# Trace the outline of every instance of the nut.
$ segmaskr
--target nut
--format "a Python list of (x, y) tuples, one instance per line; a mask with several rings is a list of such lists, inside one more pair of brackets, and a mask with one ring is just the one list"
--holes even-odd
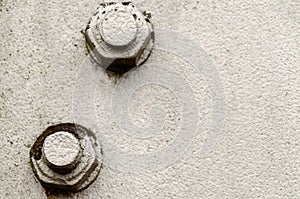
[(150, 55), (154, 44), (154, 36), (153, 27), (149, 20), (150, 14), (140, 12), (132, 2), (113, 2), (111, 3), (104, 3), (99, 6), (96, 12), (87, 26), (84, 33), (92, 59), (99, 65), (105, 69), (117, 73), (124, 73), (136, 66), (140, 65), (145, 62)]
[(62, 191), (66, 191), (77, 192), (89, 186), (97, 177), (100, 171), (102, 162), (101, 148), (92, 132), (82, 126), (75, 124), (67, 123), (65, 124), (61, 124), (48, 127), (38, 138), (31, 149), (30, 154), (31, 165), (36, 176), (41, 183), (45, 188)]

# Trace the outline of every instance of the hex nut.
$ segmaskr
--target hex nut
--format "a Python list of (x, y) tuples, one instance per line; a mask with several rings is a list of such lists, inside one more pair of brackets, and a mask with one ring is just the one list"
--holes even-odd
[(150, 22), (150, 14), (140, 12), (132, 2), (112, 2), (110, 3), (103, 3), (98, 7), (97, 11), (89, 22), (84, 32), (88, 48), (92, 58), (96, 63), (108, 71), (121, 74), (125, 73), (134, 67), (140, 65), (145, 62), (150, 55), (154, 44), (154, 33), (152, 24)]
[(61, 124), (48, 127), (37, 139), (30, 151), (30, 159), (32, 168), (36, 176), (45, 189), (50, 189), (58, 191), (77, 192), (88, 187), (97, 177), (100, 171), (102, 163), (102, 159), (101, 148), (96, 139), (93, 133), (84, 127), (77, 124), (65, 123), (67, 124)]

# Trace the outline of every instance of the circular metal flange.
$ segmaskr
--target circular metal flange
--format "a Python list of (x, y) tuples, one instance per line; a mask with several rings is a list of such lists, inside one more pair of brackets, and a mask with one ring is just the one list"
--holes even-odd
[(111, 3), (104, 3), (99, 6), (96, 12), (88, 24), (84, 32), (87, 43), (92, 59), (99, 65), (105, 69), (117, 73), (124, 73), (136, 66), (140, 65), (146, 61), (150, 54), (154, 45), (154, 33), (152, 24), (150, 22), (150, 14), (140, 12), (132, 2), (113, 2)]
[(30, 158), (32, 167), (35, 174), (38, 179), (44, 187), (58, 191), (66, 191), (77, 192), (88, 187), (97, 177), (100, 171), (102, 163), (101, 146), (97, 143), (96, 138), (92, 132), (82, 126), (75, 124), (67, 123), (65, 124), (61, 124), (48, 127), (38, 138), (32, 147), (30, 153)]

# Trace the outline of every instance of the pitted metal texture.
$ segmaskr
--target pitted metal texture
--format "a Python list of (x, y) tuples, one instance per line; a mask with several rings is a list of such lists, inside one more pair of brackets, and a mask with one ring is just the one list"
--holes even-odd
[(53, 189), (59, 191), (64, 191), (77, 192), (89, 186), (97, 177), (100, 171), (102, 163), (102, 159), (101, 148), (96, 139), (93, 133), (84, 127), (76, 124), (67, 123), (65, 124), (61, 124), (48, 127), (38, 138), (32, 147), (30, 153), (30, 158), (32, 167), (35, 174), (38, 179), (45, 188)]
[(61, 131), (50, 135), (46, 137), (46, 138), (43, 145), (43, 153), (48, 166), (57, 172), (61, 172), (62, 171), (67, 170), (71, 171), (77, 164), (80, 160), (80, 155), (82, 151), (79, 141), (74, 135), (68, 132)]
[(117, 73), (124, 73), (136, 66), (140, 65), (145, 62), (150, 55), (154, 44), (154, 33), (152, 24), (150, 22), (150, 14), (144, 13), (137, 9), (133, 3), (129, 2), (113, 2), (111, 3), (104, 3), (100, 5), (97, 11), (88, 24), (84, 32), (87, 43), (92, 59), (99, 65), (105, 69)]

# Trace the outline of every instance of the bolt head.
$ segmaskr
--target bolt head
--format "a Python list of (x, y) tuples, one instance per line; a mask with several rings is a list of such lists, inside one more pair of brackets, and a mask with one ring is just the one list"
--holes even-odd
[(59, 132), (54, 133), (46, 137), (43, 144), (43, 154), (44, 154), (47, 165), (53, 170), (59, 173), (67, 173), (73, 170), (77, 165), (77, 164), (80, 160), (81, 149), (79, 141), (72, 133), (67, 132), (63, 131), (59, 131)]
[(100, 33), (104, 42), (109, 45), (113, 48), (115, 47), (115, 48), (119, 47), (119, 48), (128, 46), (132, 44), (136, 39), (137, 34), (138, 30), (138, 25), (131, 12), (124, 10), (122, 11), (113, 11), (105, 15), (99, 27), (100, 31)]
[(109, 71), (121, 74), (126, 72), (136, 66), (140, 65), (145, 62), (150, 55), (154, 44), (154, 36), (153, 27), (149, 20), (149, 15), (141, 13), (132, 2), (113, 2), (111, 3), (104, 3), (100, 5), (97, 11), (88, 24), (88, 25), (84, 32), (88, 47), (92, 58), (96, 63), (98, 65)]
[(61, 124), (48, 127), (38, 138), (31, 149), (30, 154), (31, 165), (36, 176), (41, 183), (45, 188), (60, 191), (67, 191), (76, 192), (86, 188), (96, 179), (100, 171), (102, 160), (101, 148), (92, 132), (80, 125), (67, 123), (68, 124)]

